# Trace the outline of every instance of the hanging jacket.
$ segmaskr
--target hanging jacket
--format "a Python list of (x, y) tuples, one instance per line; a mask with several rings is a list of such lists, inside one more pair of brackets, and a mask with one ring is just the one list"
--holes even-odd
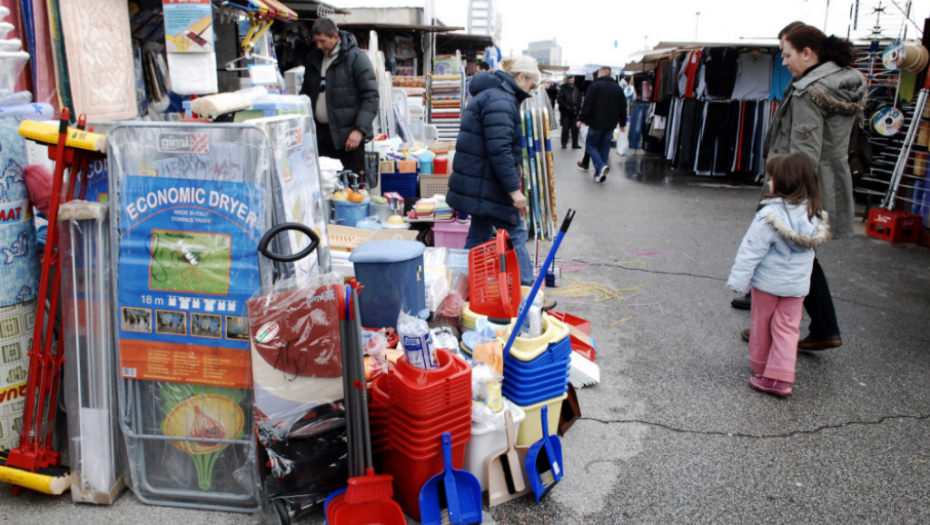
[(852, 235), (854, 218), (853, 186), (848, 161), (848, 150), (851, 128), (867, 103), (866, 83), (862, 74), (852, 68), (843, 68), (832, 62), (826, 62), (790, 84), (781, 105), (773, 118), (765, 144), (765, 156), (789, 153), (805, 153), (816, 165), (822, 196), (823, 209), (831, 216), (831, 230), (834, 238), (841, 239)]
[(588, 88), (586, 92), (579, 120), (592, 128), (612, 131), (618, 125), (625, 127), (627, 119), (627, 104), (623, 90), (611, 76), (604, 76), (596, 79)]
[(490, 73), (479, 73), (473, 77), (470, 85), (471, 99), (462, 115), (460, 127), (446, 201), (455, 210), (477, 216), (494, 218), (516, 226), (521, 219), (520, 210), (514, 206), (510, 193), (521, 189), (520, 167), (522, 160), (520, 103), (530, 96), (516, 84), (510, 75), (502, 71)]
[(814, 249), (829, 238), (826, 213), (823, 220), (808, 218), (806, 203), (796, 205), (788, 204), (781, 198), (772, 198), (761, 201), (762, 208), (757, 212), (739, 247), (727, 284), (730, 289), (740, 293), (748, 292), (750, 285), (762, 291), (781, 297), (805, 297), (809, 292), (811, 275), (815, 254)]
[[(373, 121), (379, 111), (379, 91), (374, 69), (366, 53), (358, 48), (356, 38), (350, 32), (338, 31), (340, 38), (338, 54), (327, 69), (325, 96), (326, 106), (333, 143), (339, 149), (343, 149), (349, 135), (355, 128), (362, 132), (364, 142), (373, 138)], [(301, 92), (311, 99), (314, 115), (322, 77), (323, 53), (315, 46), (306, 62), (306, 72)]]
[(569, 113), (577, 116), (580, 111), (582, 103), (582, 98), (580, 90), (573, 83), (564, 82), (560, 87), (557, 98), (558, 106), (561, 113)]

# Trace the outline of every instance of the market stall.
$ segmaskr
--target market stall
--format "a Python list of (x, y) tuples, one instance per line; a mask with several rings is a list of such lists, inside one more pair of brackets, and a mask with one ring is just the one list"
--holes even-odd
[[(537, 240), (555, 240), (547, 257), (537, 249), (535, 285), (521, 288), (513, 246), (505, 235), (466, 252), (463, 248), (470, 220), (444, 201), (454, 160), (454, 113), (465, 106), (466, 60), (459, 52), (435, 57), (422, 84), (396, 81), (411, 78), (375, 30), (368, 33), (366, 54), (374, 65), (380, 100), (374, 140), (366, 145), (366, 173), (347, 171), (339, 160), (321, 156), (311, 100), (289, 92), (297, 77), (281, 69), (269, 27), (293, 23), (300, 13), (275, 0), (212, 4), (209, 0), (126, 3), (99, 0), (99, 9), (120, 3), (113, 39), (99, 49), (76, 44), (86, 30), (75, 1), (61, 0), (30, 14), (63, 24), (59, 43), (48, 34), (0, 57), (15, 66), (0, 72), (0, 246), (15, 277), (0, 285), (0, 333), (3, 379), (0, 390), (0, 481), (53, 495), (69, 491), (74, 502), (111, 505), (126, 487), (146, 504), (262, 514), (268, 523), (287, 523), (310, 513), (325, 514), (331, 523), (350, 523), (374, 504), (381, 519), (432, 521), (446, 511), (458, 523), (480, 522), (483, 490), (493, 505), (533, 493), (537, 501), (564, 476), (559, 437), (579, 413), (573, 389), (599, 382), (590, 323), (566, 313), (542, 312), (543, 282), (559, 285), (553, 258), (575, 212), (558, 222), (548, 103), (540, 92), (524, 103), (524, 177), (529, 225)], [(35, 35), (36, 21), (0, 7), (21, 34)], [(44, 78), (44, 61), (28, 63), (43, 50), (52, 50), (58, 69)], [(109, 77), (95, 84), (91, 65), (112, 57)], [(420, 133), (408, 97), (426, 101)], [(446, 118), (449, 134), (426, 124)], [(117, 93), (101, 104), (103, 88)], [(55, 104), (39, 100), (52, 91)], [(525, 461), (512, 461), (525, 448)]]

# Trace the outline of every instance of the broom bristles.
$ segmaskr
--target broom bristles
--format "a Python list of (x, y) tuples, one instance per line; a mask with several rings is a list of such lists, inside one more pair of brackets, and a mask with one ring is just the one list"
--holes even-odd
[(350, 504), (364, 503), (384, 499), (389, 499), (393, 497), (393, 476), (388, 474), (376, 475), (373, 469), (368, 469), (367, 475), (348, 479), (348, 487), (345, 496), (345, 501)]

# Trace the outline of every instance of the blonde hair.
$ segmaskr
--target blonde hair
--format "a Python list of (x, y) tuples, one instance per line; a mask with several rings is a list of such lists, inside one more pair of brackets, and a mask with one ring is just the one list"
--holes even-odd
[(501, 64), (501, 69), (513, 77), (517, 76), (520, 73), (522, 73), (532, 80), (538, 82), (541, 76), (536, 59), (527, 55), (517, 55), (519, 56), (509, 57), (503, 60)]

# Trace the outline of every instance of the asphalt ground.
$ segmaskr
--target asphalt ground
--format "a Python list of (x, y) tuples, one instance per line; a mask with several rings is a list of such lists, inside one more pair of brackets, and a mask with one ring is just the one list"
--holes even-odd
[[(883, 524), (930, 524), (930, 250), (916, 245), (892, 244), (866, 236), (860, 223), (853, 239), (829, 242), (817, 252), (833, 292), (844, 344), (839, 349), (799, 354), (794, 394), (785, 400), (750, 389), (747, 347), (738, 333), (749, 326), (749, 312), (731, 309), (725, 284), (737, 247), (757, 206), (759, 187), (670, 171), (665, 161), (643, 155), (613, 157), (606, 183), (597, 184), (576, 166), (581, 150), (555, 150), (559, 216), (570, 206), (579, 212), (560, 249), (557, 262), (564, 270), (563, 286), (550, 295), (560, 302), (558, 309), (592, 320), (603, 383), (578, 391), (583, 416), (563, 438), (565, 478), (537, 506), (530, 497), (484, 511), (484, 523), (509, 525), (650, 523)], [(142, 505), (129, 491), (110, 507), (71, 504), (70, 495), (54, 498), (32, 493), (13, 498), (8, 487), (0, 487), (0, 524), (257, 523), (255, 516)], [(593, 296), (595, 287), (611, 292), (613, 299)], [(297, 522), (322, 524), (321, 514)]]

